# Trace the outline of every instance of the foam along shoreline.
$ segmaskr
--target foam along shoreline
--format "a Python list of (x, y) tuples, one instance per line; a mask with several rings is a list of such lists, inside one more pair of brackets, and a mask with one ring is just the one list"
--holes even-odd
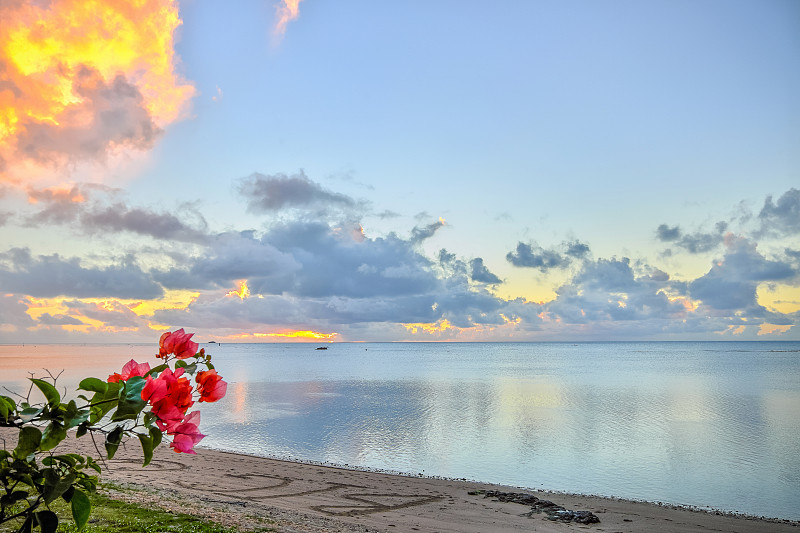
[[(142, 469), (139, 443), (129, 440), (103, 468), (102, 480), (141, 489), (139, 503), (146, 505), (171, 505), (230, 524), (252, 524), (255, 517), (263, 517), (275, 522), (270, 526), (282, 532), (348, 531), (472, 533), (529, 531), (556, 532), (584, 530), (634, 532), (697, 532), (724, 531), (736, 533), (777, 532), (798, 532), (799, 522), (766, 519), (650, 503), (592, 496), (533, 491), (469, 481), (400, 475), (267, 458), (200, 448), (196, 455), (176, 454), (165, 445), (159, 447), (150, 466)], [(525, 493), (572, 511), (589, 511), (601, 521), (593, 524), (555, 521), (545, 512), (532, 512), (527, 500), (523, 504), (489, 491), (510, 494)], [(66, 447), (85, 454), (97, 455), (90, 437), (65, 440)], [(16, 439), (16, 430), (0, 427), (0, 436), (11, 449)], [(123, 491), (125, 499), (135, 498), (136, 492)]]

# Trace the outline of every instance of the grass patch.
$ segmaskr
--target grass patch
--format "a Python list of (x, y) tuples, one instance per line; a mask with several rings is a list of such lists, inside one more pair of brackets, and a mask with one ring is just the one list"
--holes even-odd
[[(99, 492), (90, 496), (92, 509), (88, 524), (80, 533), (241, 533), (245, 531), (259, 533), (264, 533), (276, 530), (257, 524), (264, 519), (253, 518), (253, 526), (243, 529), (225, 526), (190, 514), (165, 511), (154, 504), (152, 508), (114, 499)], [(58, 532), (69, 533), (78, 533), (72, 518), (69, 506), (60, 499), (49, 507), (59, 516)], [(21, 522), (8, 522), (0, 525), (0, 533), (15, 533), (21, 526)]]

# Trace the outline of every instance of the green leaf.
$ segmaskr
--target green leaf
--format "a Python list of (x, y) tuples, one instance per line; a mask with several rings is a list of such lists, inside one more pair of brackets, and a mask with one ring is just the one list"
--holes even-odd
[(71, 454), (66, 454), (54, 456), (53, 459), (67, 463), (70, 467), (74, 467), (78, 464), (81, 464), (85, 461), (81, 455), (73, 453), (69, 453)]
[(48, 403), (51, 407), (55, 407), (59, 405), (61, 398), (59, 393), (55, 387), (51, 384), (43, 380), (35, 378), (29, 378), (31, 382), (39, 388), (46, 398)]
[(58, 517), (53, 511), (45, 510), (34, 513), (34, 515), (42, 533), (56, 533), (58, 525)]
[(77, 426), (88, 420), (91, 411), (87, 409), (78, 409), (74, 400), (71, 400), (67, 406), (64, 413), (64, 422), (67, 429)]
[(20, 429), (19, 436), (19, 440), (17, 446), (14, 450), (14, 457), (18, 459), (24, 459), (37, 450), (42, 440), (42, 433), (37, 427), (24, 427)]
[(147, 412), (144, 414), (143, 421), (143, 425), (148, 428), (155, 427), (155, 424), (158, 419), (157, 415), (156, 415), (151, 412)]
[(147, 372), (145, 373), (145, 377), (156, 375), (156, 376), (160, 373), (162, 372), (170, 366), (167, 364), (162, 364), (152, 368)]
[(41, 414), (44, 408), (43, 407), (39, 408), (31, 407), (25, 407), (20, 413), (20, 417), (23, 423), (27, 423), (32, 421)]
[(157, 448), (160, 444), (162, 440), (162, 436), (163, 436), (162, 432), (159, 428), (155, 427), (150, 427), (149, 431), (151, 437), (153, 441), (153, 449)]
[(73, 484), (77, 477), (75, 473), (70, 473), (63, 477), (60, 477), (53, 469), (46, 469), (42, 472), (45, 474), (45, 487), (42, 493), (44, 497), (44, 502), (48, 505), (64, 494)]
[(108, 459), (112, 459), (117, 450), (120, 443), (121, 443), (123, 432), (123, 426), (119, 425), (106, 436), (105, 447), (108, 455)]
[(65, 439), (67, 434), (66, 429), (63, 425), (53, 420), (46, 428), (42, 437), (40, 448), (41, 451), (47, 451), (54, 448)]
[(108, 388), (108, 383), (97, 378), (91, 377), (82, 380), (79, 384), (78, 389), (83, 390), (94, 392), (102, 394), (105, 394)]
[(28, 491), (19, 490), (18, 491), (14, 491), (9, 494), (5, 494), (0, 498), (0, 502), (2, 502), (2, 507), (7, 507), (18, 501), (22, 500), (28, 497)]
[(9, 420), (9, 415), (14, 413), (16, 410), (16, 404), (11, 398), (4, 396), (0, 396), (0, 416), (4, 422)]
[(97, 463), (92, 457), (87, 455), (86, 458), (87, 466), (93, 469), (99, 473), (97, 474), (101, 473), (101, 469), (99, 465)]
[(96, 392), (91, 401), (93, 405), (91, 408), (91, 414), (88, 421), (93, 424), (98, 422), (109, 412), (116, 407), (119, 399), (119, 393), (122, 386), (119, 381), (114, 383), (108, 383), (105, 393)]
[(151, 461), (153, 456), (153, 449), (154, 449), (152, 437), (141, 434), (137, 434), (139, 439), (142, 447), (144, 457), (142, 466), (144, 467), (148, 465)]
[(142, 399), (141, 393), (146, 383), (145, 379), (140, 376), (135, 376), (127, 380), (124, 385), (119, 394), (119, 400), (117, 409), (112, 417), (112, 421), (131, 419), (136, 419), (143, 408), (147, 405), (147, 401)]
[(76, 438), (80, 438), (88, 432), (88, 424), (84, 422), (78, 428), (76, 432)]
[(72, 497), (71, 504), (72, 515), (76, 525), (79, 530), (85, 526), (88, 520), (91, 510), (91, 503), (87, 495), (83, 492), (76, 489)]

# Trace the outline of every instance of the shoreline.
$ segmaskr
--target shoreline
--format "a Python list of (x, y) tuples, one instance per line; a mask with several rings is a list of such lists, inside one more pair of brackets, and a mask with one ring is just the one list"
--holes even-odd
[[(733, 533), (800, 533), (800, 521), (751, 516), (624, 499), (526, 489), (467, 480), (381, 472), (324, 464), (294, 461), (204, 448), (197, 448), (197, 455), (175, 454), (164, 443), (156, 449), (152, 463), (143, 469), (139, 442), (129, 440), (122, 444), (114, 460), (101, 462), (101, 482), (110, 482), (110, 490), (114, 497), (146, 506), (155, 506), (205, 517), (228, 526), (247, 527), (267, 523), (276, 531), (286, 533), (361, 532), (513, 533), (531, 530), (546, 533), (593, 530), (599, 532), (646, 533), (727, 531)], [(529, 502), (531, 497), (553, 503), (562, 510), (588, 512), (599, 518), (599, 523), (564, 522), (551, 519), (563, 515), (534, 511)], [(88, 436), (80, 439), (68, 438), (56, 453), (71, 451), (97, 456), (92, 440)], [(7, 449), (14, 447), (17, 433), (13, 428), (0, 428), (0, 438), (5, 439)]]
[[(267, 523), (276, 531), (286, 533), (360, 532), (379, 533), (417, 531), (435, 533), (513, 533), (527, 531), (550, 533), (592, 530), (624, 533), (667, 532), (704, 533), (716, 531), (735, 533), (800, 533), (800, 521), (757, 516), (618, 498), (528, 489), (469, 480), (376, 471), (345, 466), (281, 459), (198, 447), (197, 455), (177, 454), (163, 444), (156, 449), (151, 465), (142, 469), (142, 455), (138, 442), (129, 440), (121, 445), (114, 460), (101, 462), (101, 482), (109, 483), (113, 497), (139, 504), (195, 514), (228, 526), (245, 528)], [(65, 440), (58, 452), (72, 451), (97, 456), (91, 438)], [(600, 523), (565, 522), (558, 520), (571, 512), (576, 517), (591, 513)], [(5, 439), (6, 449), (14, 447), (17, 433), (14, 428), (0, 428), (0, 439)], [(553, 513), (531, 506), (530, 501), (552, 505), (561, 510)]]
[(459, 478), (435, 475), (417, 474), (410, 472), (337, 463), (325, 462), (288, 457), (274, 456), (220, 449), (199, 445), (194, 449), (212, 452), (235, 455), (293, 464), (305, 465), (367, 473), (381, 474), (412, 479), (424, 479), (458, 483), (462, 483), (508, 489), (512, 489), (517, 492), (534, 494), (539, 493), (556, 497), (560, 496), (574, 498), (589, 498), (635, 504), (644, 504), (667, 508), (692, 512), (720, 515), (739, 519), (792, 524), (800, 529), (800, 518), (796, 519), (774, 517), (712, 507), (618, 496), (576, 492), (544, 488), (540, 489), (517, 485), (506, 484), (467, 478)]
[[(640, 501), (535, 490), (478, 482), (370, 471), (201, 448), (196, 456), (174, 453), (163, 447), (155, 455), (156, 468), (141, 468), (138, 443), (132, 443), (124, 456), (114, 460), (108, 471), (108, 479), (177, 495), (221, 507), (228, 514), (265, 516), (278, 522), (278, 531), (355, 531), (366, 532), (415, 531), (447, 533), (468, 533), (538, 531), (550, 533), (591, 529), (629, 533), (728, 531), (734, 533), (799, 532), (800, 522), (727, 513)], [(567, 523), (549, 520), (545, 513), (531, 513), (528, 506), (475, 493), (481, 491), (525, 492), (573, 511), (589, 511), (600, 519), (596, 524)], [(179, 475), (179, 481), (158, 475), (166, 469)], [(214, 479), (214, 487), (205, 486), (210, 473)]]

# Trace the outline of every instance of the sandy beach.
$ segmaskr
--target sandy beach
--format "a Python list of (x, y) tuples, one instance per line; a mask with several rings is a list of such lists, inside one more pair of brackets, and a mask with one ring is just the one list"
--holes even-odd
[[(624, 500), (534, 491), (526, 493), (571, 510), (591, 511), (601, 522), (593, 524), (564, 523), (550, 520), (545, 513), (531, 513), (531, 507), (486, 496), (479, 491), (524, 492), (520, 489), (465, 481), (405, 476), (262, 458), (201, 448), (196, 455), (176, 454), (164, 445), (157, 449), (151, 466), (142, 469), (138, 442), (128, 441), (113, 460), (106, 462), (101, 479), (123, 485), (129, 484), (142, 491), (121, 491), (120, 497), (203, 515), (226, 524), (245, 525), (259, 517), (271, 520), (271, 526), (282, 532), (330, 532), (335, 531), (475, 533), (532, 531), (545, 532), (585, 531), (614, 532), (794, 532), (800, 531), (796, 522), (783, 522), (733, 516)], [(96, 456), (90, 438), (68, 439), (65, 445)], [(15, 431), (3, 428), (0, 434), (9, 447), (15, 440)]]

